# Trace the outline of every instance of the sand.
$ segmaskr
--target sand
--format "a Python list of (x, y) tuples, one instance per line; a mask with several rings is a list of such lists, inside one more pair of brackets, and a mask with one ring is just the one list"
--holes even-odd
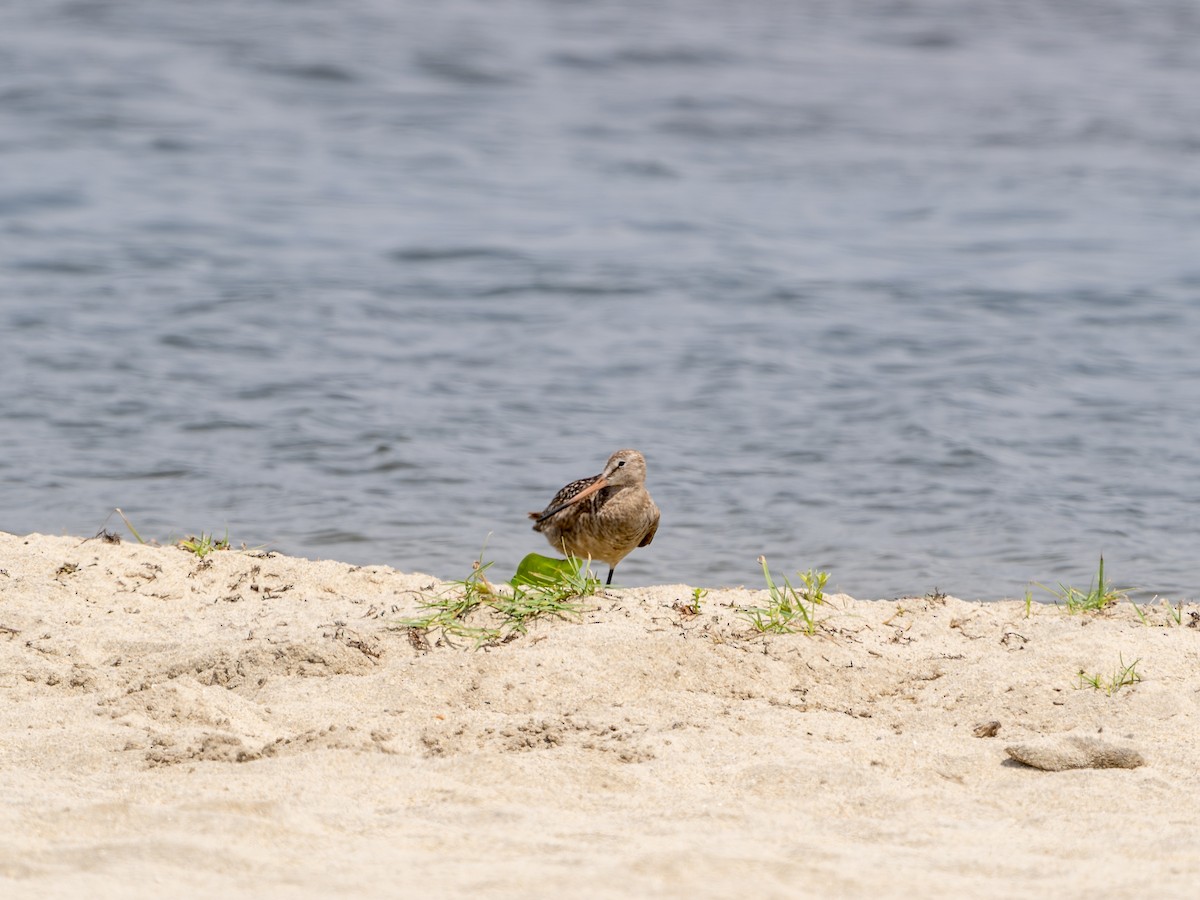
[[(540, 621), (524, 637), (482, 650), (424, 640), (398, 623), (445, 585), (423, 574), (226, 550), (201, 559), (178, 548), (0, 532), (0, 897), (559, 897), (1195, 896), (1200, 884), (1200, 781), (1195, 775), (1200, 721), (1200, 608), (1185, 603), (1178, 624), (1164, 602), (1143, 607), (1144, 624), (1129, 602), (1099, 614), (1071, 615), (1054, 606), (935, 597), (866, 601), (828, 596), (816, 634), (757, 635), (735, 609), (766, 602), (759, 590), (712, 590), (691, 615), (692, 589), (684, 584), (610, 590), (576, 619)], [(1079, 671), (1105, 676), (1134, 661), (1142, 680), (1110, 692), (1080, 685)], [(1085, 766), (1052, 772), (1018, 763), (1007, 748), (1069, 763)], [(1135, 768), (1096, 768), (1110, 751)]]

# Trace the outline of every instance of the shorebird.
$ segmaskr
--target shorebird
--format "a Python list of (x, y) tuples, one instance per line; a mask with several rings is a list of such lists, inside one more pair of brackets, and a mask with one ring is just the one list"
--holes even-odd
[(610, 566), (606, 585), (611, 584), (614, 570), (620, 561), (634, 549), (649, 545), (655, 536), (660, 517), (658, 508), (645, 488), (646, 465), (643, 455), (635, 449), (623, 449), (611, 455), (601, 474), (572, 482), (561, 489), (542, 512), (530, 512), (529, 517), (535, 520), (533, 530), (543, 533), (552, 546), (570, 556), (600, 560)]

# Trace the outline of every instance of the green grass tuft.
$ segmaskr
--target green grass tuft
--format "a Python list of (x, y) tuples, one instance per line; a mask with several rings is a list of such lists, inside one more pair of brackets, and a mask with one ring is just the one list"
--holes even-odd
[(767, 607), (746, 607), (738, 609), (738, 613), (748, 619), (753, 627), (761, 633), (793, 633), (799, 631), (812, 635), (816, 629), (816, 607), (824, 602), (824, 587), (830, 574), (811, 569), (798, 575), (803, 587), (798, 591), (785, 576), (781, 587), (771, 576), (765, 557), (759, 557), (770, 598)]
[(1081, 690), (1084, 686), (1090, 686), (1094, 689), (1104, 691), (1109, 697), (1122, 687), (1134, 684), (1142, 680), (1142, 675), (1135, 670), (1140, 658), (1129, 664), (1124, 664), (1123, 655), (1119, 657), (1119, 665), (1109, 677), (1101, 674), (1087, 674), (1082, 668), (1078, 674), (1079, 682), (1078, 686)]
[(1106, 581), (1104, 575), (1104, 559), (1100, 556), (1098, 576), (1091, 584), (1087, 592), (1061, 584), (1057, 590), (1038, 585), (1056, 597), (1056, 603), (1061, 602), (1065, 604), (1068, 612), (1074, 614), (1081, 612), (1102, 610), (1124, 599), (1128, 599), (1127, 595), (1128, 589), (1112, 587), (1111, 583)]
[(229, 550), (231, 546), (228, 535), (228, 530), (223, 538), (218, 539), (212, 534), (202, 532), (199, 537), (190, 536), (177, 542), (177, 546), (196, 555), (200, 560), (212, 552), (222, 550)]
[(527, 632), (529, 625), (539, 618), (550, 616), (562, 618), (581, 615), (585, 606), (578, 600), (594, 595), (602, 584), (591, 570), (590, 562), (572, 558), (557, 560), (531, 554), (524, 559), (509, 584), (497, 586), (489, 581), (486, 574), (494, 563), (484, 562), (482, 553), (473, 564), (471, 573), (464, 580), (452, 582), (449, 589), (423, 601), (421, 615), (398, 622), (399, 627), (415, 630), (423, 636), (437, 630), (445, 642), (453, 647), (455, 639), (470, 641), (475, 648), (506, 643)]
[(1165, 606), (1168, 625), (1172, 622), (1177, 626), (1183, 626), (1184, 601), (1180, 600), (1179, 602), (1173, 604), (1168, 600), (1162, 600)]

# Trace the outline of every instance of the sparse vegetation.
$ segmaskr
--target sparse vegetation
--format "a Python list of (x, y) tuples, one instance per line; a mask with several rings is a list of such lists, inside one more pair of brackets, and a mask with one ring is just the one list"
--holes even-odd
[(812, 605), (824, 603), (824, 588), (830, 574), (810, 569), (803, 573), (797, 573), (804, 585), (805, 589), (803, 593), (804, 598), (809, 600)]
[[(562, 560), (531, 554), (524, 558), (508, 584), (498, 586), (489, 581), (486, 573), (494, 563), (483, 561), (482, 551), (465, 580), (453, 582), (449, 589), (424, 601), (421, 615), (400, 621), (399, 625), (424, 637), (428, 632), (438, 631), (446, 642), (452, 644), (454, 639), (469, 640), (476, 648), (509, 641), (526, 632), (530, 623), (544, 616), (565, 617), (579, 615), (584, 609), (578, 599), (594, 595), (602, 584), (591, 570), (590, 562), (569, 557)], [(483, 624), (472, 624), (471, 618), (483, 619)]]
[(1056, 602), (1064, 603), (1069, 613), (1074, 614), (1087, 611), (1098, 611), (1127, 598), (1128, 589), (1112, 587), (1111, 583), (1104, 579), (1104, 558), (1100, 556), (1098, 576), (1089, 587), (1087, 592), (1060, 583), (1057, 590), (1038, 585), (1056, 597)]
[(1144, 625), (1148, 624), (1145, 616), (1142, 610), (1132, 598), (1127, 597), (1130, 604), (1134, 609), (1141, 623)]
[(797, 574), (803, 589), (797, 590), (785, 576), (782, 587), (775, 582), (770, 572), (765, 557), (759, 557), (769, 594), (769, 601), (767, 607), (745, 607), (738, 610), (739, 614), (748, 619), (755, 630), (764, 633), (792, 633), (800, 630), (810, 635), (816, 631), (816, 607), (824, 602), (824, 587), (829, 577), (829, 573), (812, 570)]
[(1179, 601), (1177, 604), (1173, 604), (1169, 601), (1164, 601), (1166, 608), (1169, 621), (1173, 621), (1176, 626), (1182, 626), (1183, 610), (1183, 601)]
[(679, 600), (672, 604), (672, 608), (679, 612), (683, 616), (691, 618), (701, 615), (702, 609), (702, 600), (710, 592), (706, 589), (696, 587), (692, 589), (691, 601), (687, 602)]
[(1124, 664), (1123, 655), (1119, 657), (1119, 663), (1111, 675), (1107, 676), (1100, 674), (1087, 674), (1082, 668), (1078, 674), (1079, 682), (1078, 686), (1081, 690), (1084, 686), (1090, 686), (1094, 689), (1104, 691), (1109, 697), (1122, 687), (1134, 684), (1142, 680), (1141, 674), (1137, 672), (1136, 667), (1140, 659), (1135, 660), (1129, 664)]
[(125, 523), (129, 531), (140, 544), (144, 544), (146, 543), (120, 508), (114, 508), (114, 510), (122, 519)]
[(190, 536), (177, 542), (177, 546), (196, 555), (201, 560), (210, 553), (219, 550), (227, 550), (231, 547), (227, 531), (223, 538), (217, 539), (211, 534), (202, 532), (199, 537)]

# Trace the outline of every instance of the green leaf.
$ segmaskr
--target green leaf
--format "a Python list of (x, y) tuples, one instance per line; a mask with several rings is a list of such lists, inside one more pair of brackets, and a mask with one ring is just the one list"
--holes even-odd
[(546, 557), (532, 552), (522, 560), (509, 583), (515, 587), (527, 586), (540, 587), (550, 587), (561, 584), (566, 580), (578, 579), (582, 563), (576, 559), (561, 559)]

